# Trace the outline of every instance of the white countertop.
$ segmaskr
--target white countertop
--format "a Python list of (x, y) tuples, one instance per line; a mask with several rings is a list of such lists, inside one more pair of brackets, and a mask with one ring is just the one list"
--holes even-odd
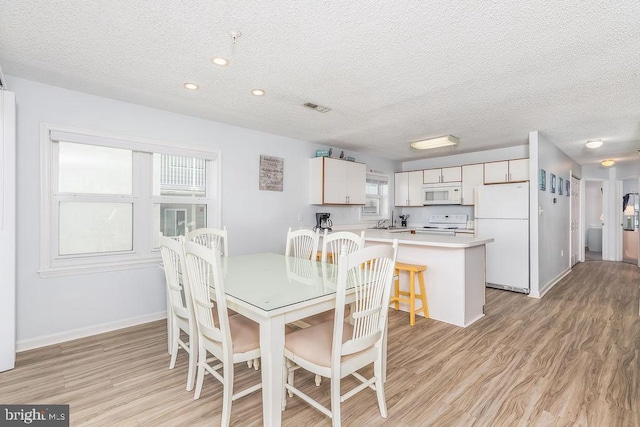
[(365, 232), (365, 240), (371, 242), (379, 242), (390, 243), (393, 239), (397, 239), (400, 244), (422, 246), (453, 248), (468, 248), (482, 245), (493, 242), (494, 238), (478, 238), (472, 235), (463, 235), (453, 236), (419, 233), (411, 234), (411, 228), (403, 229), (382, 230), (378, 229), (357, 229), (343, 230), (360, 234), (361, 230)]

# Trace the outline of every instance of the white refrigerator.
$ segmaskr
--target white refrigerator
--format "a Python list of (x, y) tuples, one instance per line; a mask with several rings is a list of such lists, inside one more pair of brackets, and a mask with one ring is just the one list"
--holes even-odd
[(529, 294), (529, 182), (477, 186), (475, 211), (476, 231), (477, 236), (483, 238), (493, 238), (494, 242), (486, 244), (487, 280), (486, 286)]
[(16, 107), (14, 93), (0, 89), (0, 372), (13, 369), (15, 365), (16, 295), (16, 182)]

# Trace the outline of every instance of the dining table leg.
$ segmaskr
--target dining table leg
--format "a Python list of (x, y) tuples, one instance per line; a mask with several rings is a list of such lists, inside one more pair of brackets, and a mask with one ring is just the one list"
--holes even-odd
[(266, 427), (277, 427), (281, 426), (282, 411), (282, 392), (284, 336), (285, 326), (284, 315), (267, 318), (260, 323), (260, 338), (262, 379), (263, 425)]

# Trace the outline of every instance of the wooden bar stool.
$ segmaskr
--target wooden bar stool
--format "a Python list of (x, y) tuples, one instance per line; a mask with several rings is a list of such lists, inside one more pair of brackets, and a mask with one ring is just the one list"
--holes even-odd
[[(395, 267), (395, 293), (391, 296), (391, 301), (394, 305), (396, 312), (399, 308), (399, 302), (409, 303), (410, 311), (410, 326), (415, 325), (415, 312), (416, 314), (415, 301), (416, 297), (421, 298), (422, 306), (417, 310), (423, 312), (425, 318), (429, 318), (429, 311), (428, 307), (423, 273), (428, 267), (424, 265), (421, 265), (396, 262)], [(409, 288), (409, 292), (404, 291), (400, 291), (399, 284), (401, 271), (406, 271), (410, 273)], [(415, 294), (415, 279), (416, 273), (419, 280), (420, 294)], [(410, 298), (402, 298), (402, 296), (407, 296)]]

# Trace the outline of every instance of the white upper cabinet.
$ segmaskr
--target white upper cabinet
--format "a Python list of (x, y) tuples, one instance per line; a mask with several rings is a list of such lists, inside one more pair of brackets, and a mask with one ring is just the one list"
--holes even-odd
[(366, 164), (325, 157), (319, 157), (310, 159), (310, 204), (360, 205), (364, 205), (366, 200), (365, 192), (366, 180)]
[(440, 168), (432, 169), (428, 169), (423, 171), (423, 183), (427, 184), (431, 183), (460, 182), (462, 179), (462, 173), (460, 165), (455, 167)]
[(529, 180), (529, 158), (521, 159), (503, 161), (484, 163), (484, 183), (486, 184), (512, 182)]
[(394, 184), (395, 206), (422, 206), (422, 195), (423, 171), (419, 170), (420, 171), (400, 172), (395, 174)]
[(484, 164), (473, 164), (471, 165), (466, 165), (462, 166), (462, 205), (474, 205), (475, 203), (474, 198), (475, 188), (484, 183)]

